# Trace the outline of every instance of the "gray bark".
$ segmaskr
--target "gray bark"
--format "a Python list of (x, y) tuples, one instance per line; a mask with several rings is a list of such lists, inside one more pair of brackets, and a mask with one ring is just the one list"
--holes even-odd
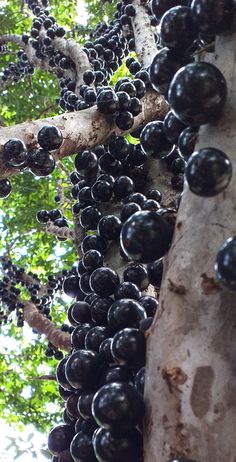
[[(27, 147), (30, 148), (37, 146), (37, 133), (43, 125), (48, 124), (55, 125), (61, 130), (64, 140), (61, 148), (53, 153), (56, 160), (74, 154), (79, 150), (93, 147), (106, 141), (112, 133), (120, 134), (121, 132), (111, 119), (98, 112), (96, 106), (79, 112), (67, 113), (49, 118), (26, 122), (10, 127), (0, 127), (0, 177), (6, 177), (18, 173), (18, 169), (11, 169), (7, 168), (2, 156), (2, 146), (11, 138), (18, 138), (25, 142)], [(167, 111), (167, 105), (163, 97), (153, 91), (149, 91), (142, 100), (143, 105), (143, 109), (142, 113), (135, 117), (132, 130), (147, 122), (156, 118), (162, 119)]]
[(228, 101), (223, 115), (218, 123), (202, 127), (197, 148), (211, 146), (219, 148), (229, 155), (233, 164), (234, 172), (231, 183), (224, 193), (212, 198), (203, 198), (193, 195), (186, 185), (177, 220), (173, 242), (165, 263), (165, 272), (160, 295), (160, 309), (149, 334), (147, 357), (145, 396), (146, 405), (145, 434), (145, 462), (165, 462), (180, 455), (201, 462), (236, 462), (236, 442), (234, 431), (236, 424), (236, 371), (235, 364), (236, 342), (236, 322), (235, 313), (236, 295), (219, 287), (214, 284), (214, 263), (218, 249), (228, 237), (235, 234), (236, 228), (235, 200), (236, 194), (236, 157), (235, 153), (236, 137), (235, 129), (236, 111), (235, 33), (217, 38), (214, 63), (226, 76), (228, 87)]

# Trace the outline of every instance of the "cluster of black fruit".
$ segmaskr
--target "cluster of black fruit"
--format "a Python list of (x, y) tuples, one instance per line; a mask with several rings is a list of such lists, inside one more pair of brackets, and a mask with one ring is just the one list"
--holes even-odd
[[(0, 259), (3, 273), (3, 276), (0, 282), (0, 299), (1, 303), (0, 320), (0, 325), (5, 324), (12, 320), (12, 313), (15, 312), (16, 318), (16, 323), (17, 327), (23, 327), (24, 323), (24, 304), (25, 300), (21, 297), (21, 289), (23, 288), (29, 293), (29, 298), (27, 301), (32, 302), (41, 314), (49, 320), (52, 320), (51, 310), (56, 293), (62, 291), (64, 280), (73, 273), (73, 268), (70, 270), (63, 270), (55, 276), (49, 275), (46, 282), (43, 286), (43, 291), (42, 288), (42, 284), (39, 277), (35, 273), (29, 272), (26, 273), (25, 269), (14, 264), (10, 258), (3, 255)], [(44, 354), (48, 357), (54, 356), (55, 359), (60, 360), (63, 358), (63, 353), (57, 348), (49, 342)], [(67, 324), (62, 324), (61, 329), (62, 331), (71, 333), (74, 329)], [(32, 330), (37, 334), (37, 330)]]
[(28, 75), (32, 75), (34, 72), (34, 66), (29, 62), (27, 54), (23, 50), (19, 50), (17, 53), (17, 60), (14, 64), (13, 62), (9, 62), (7, 67), (4, 69), (2, 77), (2, 81), (5, 82), (9, 79), (13, 79), (13, 82), (18, 82), (21, 77)]
[[(193, 62), (193, 57), (189, 51), (196, 40), (207, 41), (214, 40), (215, 35), (224, 32), (231, 24), (235, 7), (233, 1), (227, 0), (214, 4), (216, 14), (212, 15), (213, 1), (193, 0), (189, 6), (175, 6), (169, 9), (168, 2), (161, 2), (153, 0), (152, 5), (153, 12), (160, 21), (160, 38), (163, 48), (156, 54), (150, 67), (150, 79), (154, 89), (165, 96), (171, 108), (164, 122), (164, 130), (167, 137), (177, 143), (182, 159), (178, 159), (178, 167), (183, 168), (190, 189), (193, 193), (203, 197), (212, 197), (224, 191), (228, 186), (232, 176), (232, 163), (226, 154), (217, 148), (206, 147), (190, 155), (197, 137), (198, 126), (213, 122), (220, 117), (225, 105), (227, 94), (226, 82), (221, 72), (211, 64), (203, 62)], [(235, 270), (236, 254), (236, 240), (233, 236), (225, 242), (217, 255), (216, 268), (216, 278), (226, 287), (236, 291), (236, 274)], [(153, 121), (150, 125), (156, 145), (158, 137), (158, 128)], [(144, 130), (148, 131), (148, 124)], [(185, 167), (184, 160), (188, 160)], [(183, 130), (184, 124), (188, 127)]]
[[(71, 59), (58, 51), (57, 50), (53, 43), (53, 39), (63, 37), (66, 33), (63, 27), (61, 27), (57, 24), (55, 19), (46, 8), (49, 3), (47, 0), (40, 2), (33, 0), (28, 0), (27, 3), (34, 16), (29, 36), (25, 33), (22, 34), (22, 40), (25, 46), (31, 46), (35, 52), (35, 58), (42, 60), (55, 72), (58, 78), (63, 77), (67, 72), (69, 70), (75, 73), (75, 65)], [(28, 61), (27, 52), (20, 50), (17, 53), (18, 62), (14, 63), (10, 62), (8, 66), (3, 73), (2, 80), (5, 81), (12, 78), (15, 83), (22, 77), (27, 74), (33, 74), (34, 70), (34, 66)]]
[[(55, 167), (55, 161), (50, 152), (59, 149), (63, 141), (62, 135), (59, 129), (54, 126), (48, 126), (44, 125), (39, 131), (37, 136), (37, 140), (40, 147), (36, 147), (29, 149), (25, 146), (24, 142), (18, 139), (14, 138), (11, 139), (6, 142), (3, 147), (3, 159), (5, 160), (7, 167), (23, 170), (27, 169), (36, 176), (40, 176), (42, 177), (50, 175), (53, 171)], [(0, 198), (4, 198), (8, 197), (11, 191), (11, 184), (9, 179), (0, 179)]]

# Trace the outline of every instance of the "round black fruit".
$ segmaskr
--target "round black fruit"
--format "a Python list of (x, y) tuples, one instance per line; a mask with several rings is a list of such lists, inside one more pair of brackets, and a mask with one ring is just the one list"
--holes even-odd
[(136, 427), (143, 417), (144, 405), (141, 395), (132, 386), (127, 383), (111, 382), (100, 388), (93, 398), (92, 409), (93, 417), (100, 426), (109, 430), (113, 430), (119, 433), (123, 433)]
[(230, 160), (226, 154), (220, 150), (212, 147), (206, 147), (192, 154), (188, 161), (186, 169), (186, 178), (190, 189), (194, 194), (205, 197), (212, 197), (224, 191), (230, 182), (232, 175), (232, 165)]
[(43, 126), (38, 133), (37, 139), (40, 146), (45, 149), (49, 151), (51, 151), (57, 149), (61, 146), (63, 141), (63, 137), (61, 132), (57, 127), (46, 125), (48, 126)]
[(187, 125), (196, 126), (212, 122), (220, 117), (226, 101), (227, 93), (227, 85), (224, 77), (220, 71), (214, 65), (204, 62), (197, 62), (188, 65), (180, 69), (175, 75), (170, 85), (168, 93), (168, 100), (172, 110), (178, 119)]
[(155, 212), (145, 211), (137, 212), (128, 219), (123, 225), (121, 233), (121, 246), (125, 254), (131, 259), (138, 262), (147, 263), (151, 262), (164, 256), (170, 245), (172, 237), (172, 230), (168, 222), (162, 217)]
[(233, 291), (236, 291), (236, 237), (228, 238), (220, 249), (217, 255), (215, 267), (216, 275), (217, 280), (225, 287)]
[(117, 273), (109, 268), (102, 267), (94, 270), (90, 278), (90, 285), (93, 291), (97, 294), (101, 296), (108, 296), (113, 294), (115, 290), (115, 289), (119, 284), (119, 277)]

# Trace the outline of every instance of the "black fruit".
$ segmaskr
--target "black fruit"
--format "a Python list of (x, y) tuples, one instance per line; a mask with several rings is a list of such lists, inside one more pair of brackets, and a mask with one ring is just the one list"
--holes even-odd
[(119, 284), (119, 277), (117, 273), (109, 268), (102, 267), (94, 270), (90, 278), (90, 285), (93, 291), (97, 294), (101, 296), (108, 296), (113, 294), (115, 290), (115, 289)]
[(170, 85), (168, 93), (168, 100), (172, 110), (178, 119), (188, 125), (196, 126), (212, 122), (220, 117), (226, 101), (227, 93), (227, 85), (224, 77), (220, 71), (214, 65), (204, 62), (197, 62), (188, 65), (180, 69), (175, 75)]
[(57, 149), (61, 146), (63, 141), (63, 137), (61, 132), (57, 127), (53, 126), (43, 126), (38, 133), (37, 138), (39, 145), (43, 148), (49, 151), (51, 151)]
[(236, 291), (236, 238), (232, 237), (227, 239), (217, 254), (215, 267), (216, 275), (217, 280), (226, 288), (231, 290)]
[(144, 404), (140, 394), (130, 385), (126, 383), (112, 382), (100, 388), (93, 398), (92, 409), (93, 416), (97, 423), (102, 427), (109, 430), (115, 431), (118, 433), (123, 433), (132, 429), (140, 422), (143, 416), (144, 408)]
[(120, 239), (122, 248), (125, 254), (131, 259), (138, 262), (147, 263), (151, 262), (164, 256), (170, 245), (172, 237), (172, 230), (168, 222), (162, 217), (155, 212), (145, 211), (137, 212), (128, 219), (123, 225)]
[(134, 430), (123, 435), (116, 434), (107, 430), (101, 428), (94, 432), (93, 439), (93, 444), (95, 453), (97, 458), (99, 462), (132, 462), (130, 461), (141, 462), (142, 460), (142, 438), (140, 432), (136, 430)]
[(230, 182), (232, 175), (232, 165), (230, 160), (226, 154), (218, 149), (207, 147), (209, 148), (204, 148), (192, 154), (188, 161), (186, 169), (186, 177), (190, 190), (195, 194), (205, 197), (212, 197), (224, 191)]
[(143, 367), (145, 363), (146, 345), (144, 334), (137, 329), (133, 328), (126, 328), (116, 333), (112, 341), (111, 345), (111, 349), (112, 355), (116, 362), (121, 365), (133, 368)]

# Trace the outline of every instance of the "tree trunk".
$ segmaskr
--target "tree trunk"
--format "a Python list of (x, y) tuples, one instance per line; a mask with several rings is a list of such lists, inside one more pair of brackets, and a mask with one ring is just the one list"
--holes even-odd
[(156, 317), (148, 339), (145, 394), (146, 405), (145, 438), (145, 462), (165, 462), (178, 456), (183, 456), (198, 462), (236, 462), (236, 440), (234, 432), (236, 425), (236, 368), (235, 364), (236, 342), (236, 317), (235, 313), (236, 295), (219, 287), (214, 281), (214, 262), (219, 248), (227, 238), (235, 234), (236, 228), (236, 156), (235, 152), (236, 138), (236, 92), (235, 47), (236, 33), (218, 38), (213, 62), (225, 75), (228, 86), (228, 101), (223, 115), (218, 123), (201, 127), (198, 148), (210, 146), (219, 148), (229, 155), (233, 164), (234, 172), (230, 185), (224, 193), (212, 198), (203, 198), (193, 195), (186, 185), (178, 215), (173, 243), (165, 262), (165, 268), (160, 297), (160, 309)]

